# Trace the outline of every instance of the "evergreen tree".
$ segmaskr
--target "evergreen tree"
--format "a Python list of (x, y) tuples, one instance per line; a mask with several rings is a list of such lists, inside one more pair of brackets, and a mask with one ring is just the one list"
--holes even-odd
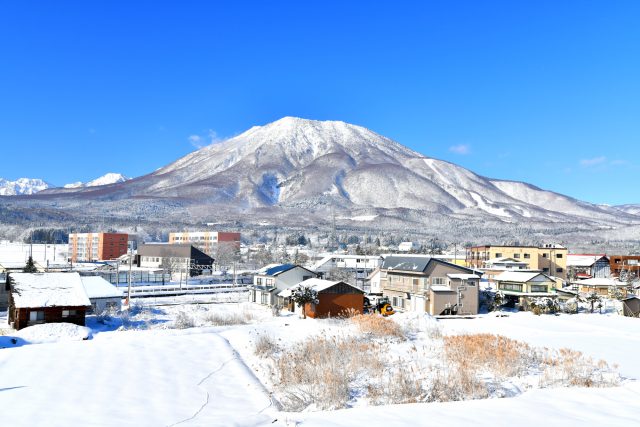
[(32, 258), (32, 256), (29, 256), (28, 260), (24, 268), (23, 267), (23, 272), (29, 273), (33, 273), (37, 272), (37, 269)]
[(318, 304), (317, 291), (312, 288), (308, 286), (301, 286), (294, 290), (291, 297), (296, 304), (303, 309), (302, 310), (303, 318), (306, 319), (306, 310), (305, 305), (308, 303)]
[(600, 303), (601, 299), (601, 298), (597, 293), (596, 291), (592, 291), (586, 298), (586, 301), (590, 303), (591, 305), (591, 313), (593, 313), (595, 304)]

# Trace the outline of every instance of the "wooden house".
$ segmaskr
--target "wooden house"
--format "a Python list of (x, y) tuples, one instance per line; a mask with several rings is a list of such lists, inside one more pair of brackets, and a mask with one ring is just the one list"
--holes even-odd
[(305, 308), (305, 312), (308, 317), (315, 318), (321, 318), (341, 315), (342, 313), (351, 312), (362, 314), (364, 303), (364, 291), (356, 287), (341, 281), (332, 281), (315, 278), (314, 277), (282, 291), (278, 295), (278, 297), (284, 298), (284, 306), (293, 312), (300, 311), (291, 298), (292, 293), (298, 288), (303, 286), (307, 286), (318, 292), (318, 304), (306, 304)]
[(78, 273), (11, 273), (9, 277), (9, 308), (8, 312), (9, 322), (17, 330), (37, 324), (65, 322), (85, 326), (85, 313), (91, 306), (80, 277)]

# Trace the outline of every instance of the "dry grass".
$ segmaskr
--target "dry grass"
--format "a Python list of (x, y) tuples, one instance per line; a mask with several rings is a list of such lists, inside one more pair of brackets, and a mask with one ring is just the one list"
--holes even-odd
[(276, 341), (271, 335), (267, 334), (262, 334), (257, 336), (254, 345), (254, 353), (258, 356), (264, 358), (272, 356), (280, 350), (279, 346)]
[(537, 354), (528, 344), (501, 336), (490, 334), (475, 334), (471, 335), (457, 335), (444, 337), (445, 358), (455, 369), (462, 370), (488, 371), (498, 378), (505, 378), (523, 374), (529, 366), (537, 362)]
[[(428, 333), (432, 338), (419, 347), (410, 341), (370, 339), (374, 337), (391, 338), (404, 337), (400, 326), (389, 319), (368, 315), (356, 315), (349, 320), (357, 325), (362, 334), (330, 338), (316, 337), (275, 354), (274, 343), (267, 338), (261, 345), (263, 357), (270, 357), (273, 362), (273, 375), (277, 378), (276, 395), (286, 411), (343, 409), (356, 399), (365, 398), (373, 405), (420, 402), (470, 400), (514, 394), (511, 388), (504, 388), (503, 382), (518, 384), (517, 388), (539, 387), (564, 386), (608, 386), (617, 384), (619, 375), (603, 361), (596, 362), (578, 352), (566, 349), (554, 350), (533, 347), (523, 342), (492, 334), (441, 336), (439, 329)], [(408, 346), (401, 354), (391, 350), (395, 346)], [(256, 341), (256, 355), (260, 351)]]
[(279, 388), (281, 392), (281, 402), (286, 410), (293, 411), (300, 411), (312, 405), (318, 409), (336, 409), (344, 407), (351, 397), (351, 390), (350, 383), (360, 375), (370, 376), (377, 370), (382, 370), (384, 366), (379, 358), (376, 345), (361, 339), (332, 338), (316, 337), (311, 340), (299, 344), (276, 360), (276, 371), (279, 377)]
[(352, 317), (350, 319), (358, 328), (361, 333), (370, 335), (374, 337), (381, 338), (393, 337), (394, 338), (405, 338), (405, 335), (400, 325), (392, 320), (376, 315), (364, 315), (360, 314)]
[(223, 313), (214, 312), (206, 315), (204, 319), (205, 323), (215, 326), (224, 326), (241, 325), (250, 323), (253, 319), (253, 315), (248, 312), (236, 313), (235, 312), (229, 313)]

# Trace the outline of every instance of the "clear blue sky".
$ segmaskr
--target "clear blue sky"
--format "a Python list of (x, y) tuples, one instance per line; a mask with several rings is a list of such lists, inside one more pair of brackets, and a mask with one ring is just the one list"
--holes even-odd
[(640, 203), (640, 1), (453, 1), (411, 2), (299, 1), (167, 2), (124, 1), (0, 1), (0, 176), (5, 178), (38, 177), (58, 185), (114, 172), (137, 177), (177, 159), (210, 139), (227, 137), (286, 116), (340, 120), (362, 125), (432, 157), (448, 160), (490, 177), (520, 180), (595, 203)]

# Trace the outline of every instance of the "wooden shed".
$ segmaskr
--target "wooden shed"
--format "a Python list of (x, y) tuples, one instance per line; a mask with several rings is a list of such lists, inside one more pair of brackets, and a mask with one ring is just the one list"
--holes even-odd
[(84, 289), (82, 282), (78, 273), (11, 273), (9, 277), (10, 294), (8, 315), (10, 324), (17, 330), (37, 324), (66, 322), (84, 326), (86, 310), (90, 308), (91, 304)]
[(634, 295), (629, 297), (622, 300), (623, 312), (624, 316), (631, 317), (640, 317), (640, 298)]
[(302, 286), (308, 286), (318, 292), (318, 304), (306, 304), (305, 311), (307, 316), (313, 318), (321, 318), (334, 316), (338, 316), (347, 311), (352, 310), (359, 314), (363, 314), (364, 298), (364, 291), (342, 281), (331, 281), (313, 278), (298, 284), (279, 293), (278, 296), (284, 297), (289, 310), (294, 312), (293, 302), (290, 298), (293, 291)]

